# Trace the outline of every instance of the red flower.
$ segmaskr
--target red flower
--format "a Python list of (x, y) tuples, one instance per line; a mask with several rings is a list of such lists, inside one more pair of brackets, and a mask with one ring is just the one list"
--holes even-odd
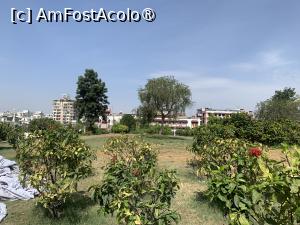
[(256, 157), (258, 157), (262, 154), (262, 150), (260, 148), (256, 147), (254, 148), (250, 148), (249, 151), (249, 155)]

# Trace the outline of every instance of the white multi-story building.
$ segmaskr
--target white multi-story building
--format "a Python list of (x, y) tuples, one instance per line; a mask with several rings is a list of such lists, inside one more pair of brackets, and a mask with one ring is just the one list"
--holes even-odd
[(124, 114), (122, 112), (116, 113), (112, 113), (112, 109), (107, 109), (106, 114), (106, 120), (102, 120), (104, 119), (100, 116), (99, 118), (99, 122), (97, 123), (98, 127), (103, 129), (107, 129), (111, 128), (114, 124), (120, 123), (121, 120)]
[[(177, 119), (170, 118), (166, 118), (165, 121), (165, 125), (170, 127), (174, 129), (192, 128), (194, 128), (200, 126), (201, 122), (202, 121), (198, 118), (190, 117), (190, 118), (182, 116), (183, 117), (175, 118)], [(162, 121), (161, 117), (156, 117), (152, 123), (153, 125), (156, 124), (161, 124), (162, 122)]]
[(209, 120), (209, 116), (210, 117), (214, 116), (212, 117), (222, 118), (229, 117), (233, 114), (239, 113), (243, 113), (241, 112), (252, 114), (252, 112), (251, 111), (247, 112), (243, 109), (218, 109), (206, 108), (202, 108), (197, 110), (197, 117), (200, 118), (202, 124), (207, 124)]
[(56, 121), (60, 122), (63, 124), (76, 123), (75, 116), (75, 112), (74, 105), (75, 101), (70, 98), (69, 96), (65, 95), (60, 99), (56, 100), (53, 101), (53, 116), (52, 118)]

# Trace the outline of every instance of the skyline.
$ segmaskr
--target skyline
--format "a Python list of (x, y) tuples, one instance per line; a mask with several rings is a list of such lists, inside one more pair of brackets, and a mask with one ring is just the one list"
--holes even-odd
[[(162, 3), (158, 0), (139, 2), (135, 0), (107, 2), (90, 1), (86, 2), (63, 2), (29, 1), (14, 0), (1, 2), (0, 15), (1, 40), (0, 45), (0, 111), (29, 109), (33, 111), (41, 110), (49, 114), (52, 110), (52, 100), (59, 98), (63, 94), (69, 94), (75, 98), (77, 77), (83, 74), (85, 69), (93, 68), (108, 87), (108, 97), (114, 112), (129, 112), (139, 105), (137, 91), (151, 78), (163, 75), (172, 75), (180, 81), (190, 86), (192, 91), (194, 106), (186, 111), (190, 114), (194, 114), (197, 108), (203, 107), (224, 108), (243, 108), (254, 111), (256, 103), (271, 97), (276, 90), (286, 87), (294, 87), (300, 94), (300, 63), (298, 59), (300, 55), (300, 36), (299, 19), (300, 2), (294, 0), (283, 3), (278, 0), (232, 1), (220, 1), (214, 0)], [(101, 7), (122, 10), (130, 8), (139, 10), (148, 7), (155, 9), (158, 18), (153, 22), (129, 23), (62, 23), (11, 24), (10, 19), (10, 8), (24, 9), (28, 7), (36, 10), (41, 7), (51, 10), (61, 10), (66, 7), (82, 10), (97, 9)]]

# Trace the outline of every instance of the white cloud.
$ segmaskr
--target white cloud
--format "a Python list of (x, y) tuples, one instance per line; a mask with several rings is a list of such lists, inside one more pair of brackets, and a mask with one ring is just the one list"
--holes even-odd
[(243, 72), (255, 72), (253, 71), (260, 72), (266, 71), (273, 72), (279, 69), (288, 69), (296, 64), (295, 63), (295, 62), (284, 57), (282, 51), (278, 50), (272, 50), (270, 51), (266, 51), (258, 53), (254, 58), (246, 62), (238, 62), (233, 64), (229, 66), (229, 68)]
[(270, 51), (258, 53), (253, 59), (245, 62), (238, 62), (224, 67), (220, 67), (214, 70), (214, 72), (207, 72), (199, 71), (195, 72), (187, 71), (159, 71), (149, 75), (150, 78), (166, 75), (172, 75), (180, 81), (190, 86), (195, 104), (192, 108), (188, 110), (189, 114), (190, 115), (194, 114), (196, 108), (204, 107), (227, 108), (244, 108), (248, 110), (254, 110), (257, 103), (266, 99), (273, 95), (275, 90), (282, 89), (285, 87), (294, 87), (300, 92), (300, 66), (296, 62), (284, 57), (282, 51), (274, 50)]
[(288, 60), (283, 57), (281, 51), (277, 51), (273, 50), (273, 51), (264, 52), (260, 54), (261, 65), (265, 66), (276, 67), (282, 66), (289, 65), (293, 63), (293, 61)]

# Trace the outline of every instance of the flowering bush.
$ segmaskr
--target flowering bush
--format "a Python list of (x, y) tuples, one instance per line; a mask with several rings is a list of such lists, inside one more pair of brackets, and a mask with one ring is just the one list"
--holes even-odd
[[(235, 151), (229, 153), (226, 160), (220, 165), (215, 165), (211, 167), (210, 174), (208, 181), (208, 188), (207, 195), (211, 201), (219, 204), (226, 214), (231, 224), (238, 224), (242, 225), (255, 224), (298, 224), (300, 221), (300, 175), (299, 171), (300, 159), (300, 149), (287, 147), (282, 152), (286, 154), (288, 166), (283, 163), (271, 160), (264, 153), (267, 149), (260, 147), (253, 147), (247, 143), (240, 141), (235, 147)], [(224, 140), (225, 143), (230, 141)]]
[(195, 156), (191, 162), (193, 166), (197, 168), (197, 175), (202, 176), (210, 177), (213, 170), (215, 170), (221, 166), (226, 165), (231, 158), (236, 154), (237, 154), (236, 150), (241, 147), (243, 148), (243, 154), (247, 154), (247, 153), (252, 145), (248, 142), (242, 140), (236, 139), (229, 139), (215, 138), (205, 144), (202, 144), (202, 147), (197, 145), (197, 139), (194, 140), (194, 143), (190, 151), (194, 152)]
[(260, 148), (256, 147), (252, 148), (250, 148), (249, 151), (250, 156), (258, 157), (262, 155), (262, 150)]

